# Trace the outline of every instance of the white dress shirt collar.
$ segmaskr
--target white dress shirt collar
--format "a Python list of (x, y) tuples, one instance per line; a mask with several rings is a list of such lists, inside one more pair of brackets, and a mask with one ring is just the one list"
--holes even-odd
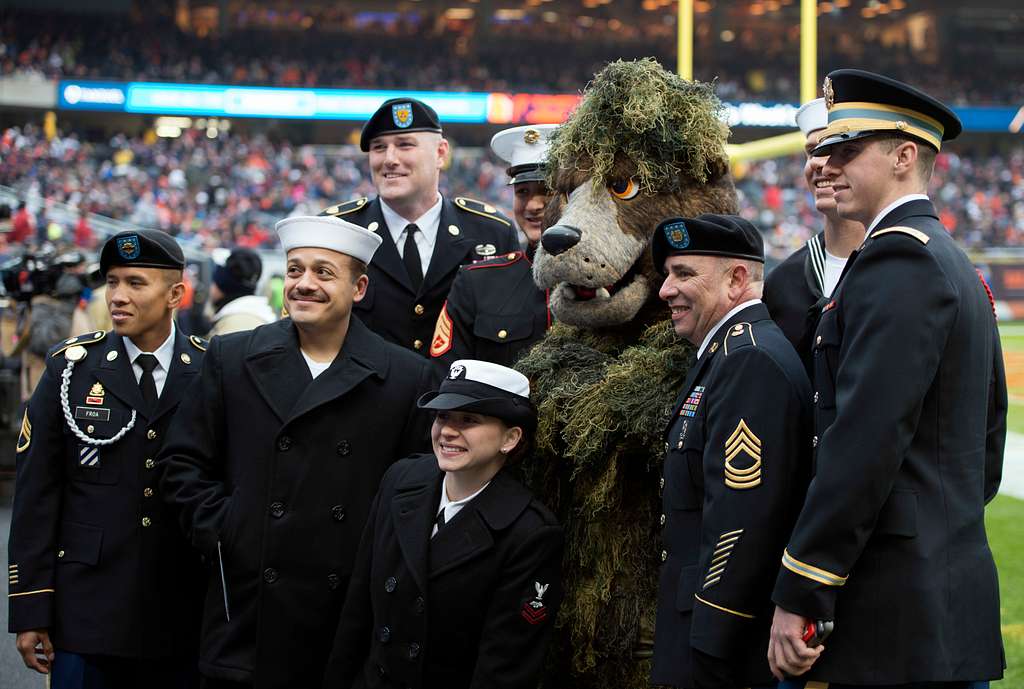
[(886, 215), (898, 207), (913, 200), (929, 200), (927, 194), (915, 193), (903, 196), (897, 199), (880, 211), (868, 227), (866, 235), (870, 234)]
[(761, 303), (761, 299), (756, 298), (741, 303), (734, 307), (721, 318), (712, 328), (707, 334), (698, 350), (697, 356), (698, 360), (702, 355), (709, 344), (723, 324), (729, 320), (734, 315), (740, 311), (752, 305)]
[[(418, 218), (411, 220), (405, 218), (392, 209), (385, 201), (381, 200), (381, 207), (385, 222), (396, 246), (402, 246), (404, 242), (404, 231), (407, 225), (414, 223), (432, 248), (435, 242), (439, 224), (442, 205), (442, 198), (439, 193), (435, 204)], [(398, 240), (402, 237), (402, 243)]]
[(135, 361), (138, 355), (142, 353), (151, 353), (157, 358), (158, 366), (152, 371), (158, 395), (162, 394), (163, 385), (167, 378), (173, 357), (176, 327), (172, 320), (170, 333), (163, 343), (153, 352), (144, 352), (127, 336), (122, 337), (126, 353), (131, 364), (137, 384), (143, 372), (142, 368)]

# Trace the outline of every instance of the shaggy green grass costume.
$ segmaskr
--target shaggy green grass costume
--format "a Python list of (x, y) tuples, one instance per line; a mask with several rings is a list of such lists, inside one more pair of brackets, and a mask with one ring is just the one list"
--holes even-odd
[[(522, 466), (529, 486), (559, 515), (567, 533), (562, 576), (565, 592), (543, 686), (565, 688), (638, 689), (649, 686), (649, 658), (653, 636), (660, 547), (660, 479), (664, 448), (662, 433), (685, 376), (692, 347), (676, 336), (656, 295), (660, 280), (646, 251), (638, 263), (654, 285), (648, 303), (632, 321), (611, 328), (589, 329), (558, 324), (516, 367), (529, 377), (539, 416), (535, 452)], [(549, 156), (549, 184), (557, 193), (555, 204), (565, 204), (565, 194), (588, 179), (601, 187), (625, 172), (640, 185), (639, 211), (618, 216), (621, 230), (634, 236), (647, 236), (659, 220), (669, 214), (694, 215), (703, 212), (736, 212), (735, 192), (728, 178), (724, 145), (728, 132), (720, 118), (720, 105), (710, 85), (685, 81), (650, 60), (612, 63), (594, 78), (577, 110), (555, 134)], [(557, 218), (560, 208), (549, 209), (549, 219)]]

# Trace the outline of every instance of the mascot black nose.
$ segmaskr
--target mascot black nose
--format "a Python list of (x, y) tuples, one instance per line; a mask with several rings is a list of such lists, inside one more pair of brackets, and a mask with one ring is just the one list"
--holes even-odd
[(553, 255), (558, 255), (568, 250), (580, 242), (582, 233), (578, 228), (564, 225), (554, 225), (545, 230), (542, 235), (541, 242), (545, 251)]

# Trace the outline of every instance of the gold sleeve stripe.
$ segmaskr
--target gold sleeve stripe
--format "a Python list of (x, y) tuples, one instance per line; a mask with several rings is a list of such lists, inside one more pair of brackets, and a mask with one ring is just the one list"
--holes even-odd
[(12, 593), (8, 594), (8, 598), (18, 597), (32, 595), (46, 593), (54, 593), (54, 588), (46, 588), (48, 589), (43, 589), (25, 592), (16, 593)]
[(724, 533), (720, 536), (720, 540), (732, 536), (737, 536), (743, 533), (744, 529), (739, 529)]
[(843, 586), (846, 582), (849, 576), (841, 576), (834, 574), (800, 561), (794, 558), (785, 549), (782, 561), (783, 566), (797, 574), (822, 584), (832, 586)]
[(728, 538), (720, 540), (718, 544), (718, 549), (731, 543), (735, 543), (739, 539), (739, 535)]
[(713, 558), (721, 554), (726, 554), (730, 552), (733, 548), (735, 544), (730, 544), (721, 547), (717, 549), (713, 552)]
[(715, 577), (715, 578), (709, 581), (707, 581), (703, 584), (702, 589), (706, 589), (712, 586), (720, 581), (721, 577)]
[(750, 614), (739, 612), (710, 602), (702, 598), (698, 595), (694, 593), (696, 600), (718, 610), (747, 619), (753, 619), (756, 617)]
[(718, 555), (717, 555), (712, 558), (712, 565), (714, 565), (716, 561), (726, 557), (726, 559), (730, 556), (730, 552), (724, 552)]

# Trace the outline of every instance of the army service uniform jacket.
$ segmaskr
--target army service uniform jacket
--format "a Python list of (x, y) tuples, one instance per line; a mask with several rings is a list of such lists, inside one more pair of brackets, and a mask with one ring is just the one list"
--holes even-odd
[(444, 478), (434, 454), (413, 456), (394, 465), (382, 482), (364, 534), (324, 684), (325, 688), (376, 687), (424, 689), (533, 689), (537, 686), (547, 644), (561, 598), (560, 567), (564, 534), (551, 513), (505, 468), (431, 538)]
[[(27, 407), (17, 450), (17, 477), (9, 551), (9, 628), (11, 632), (48, 628), (55, 647), (64, 651), (139, 659), (177, 657), (195, 659), (204, 571), (198, 556), (181, 536), (173, 510), (160, 501), (159, 481), (163, 468), (155, 461), (172, 417), (189, 384), (198, 377), (206, 343), (175, 331), (173, 359), (155, 410), (147, 408), (120, 335), (99, 331), (66, 340), (48, 354), (44, 373)], [(69, 358), (76, 359), (66, 394), (74, 432), (61, 409), (60, 389)], [(80, 438), (117, 441), (93, 446)]]
[(519, 248), (517, 234), (510, 221), (491, 206), (459, 196), (453, 201), (443, 199), (436, 239), (430, 263), (418, 291), (413, 288), (402, 260), (384, 219), (379, 197), (369, 201), (363, 198), (325, 209), (321, 214), (337, 217), (364, 227), (380, 235), (384, 241), (368, 266), (369, 286), (363, 299), (354, 305), (354, 311), (370, 329), (385, 339), (427, 357), (435, 325), (459, 267), (494, 255), (510, 253)]
[(531, 261), (524, 252), (518, 251), (460, 268), (447, 300), (438, 318), (429, 353), (447, 369), (455, 360), (474, 359), (487, 361), (510, 367), (544, 336), (552, 321), (548, 303), (548, 291), (538, 288), (533, 281)]
[(763, 300), (772, 318), (796, 350), (810, 376), (812, 372), (811, 343), (824, 297), (823, 290), (825, 262), (825, 237), (823, 231), (811, 238), (799, 249), (774, 268), (765, 278)]
[[(181, 510), (182, 525), (192, 545), (212, 563), (205, 598), (199, 668), (204, 676), (266, 687), (301, 689), (319, 686), (364, 523), (379, 482), (389, 464), (411, 452), (429, 446), (427, 416), (415, 407), (417, 397), (433, 387), (432, 367), (420, 357), (383, 341), (353, 317), (342, 349), (330, 367), (313, 380), (300, 350), (297, 333), (291, 319), (212, 339), (197, 386), (181, 406), (162, 455), (167, 465), (163, 483), (167, 499)], [(219, 569), (222, 562), (226, 586), (222, 586)]]
[(722, 324), (690, 371), (667, 429), (663, 485), (663, 563), (659, 578), (652, 683), (677, 687), (719, 687), (731, 689), (772, 682), (766, 657), (773, 607), (770, 595), (779, 568), (778, 561), (799, 509), (810, 472), (811, 436), (810, 384), (797, 355), (761, 302), (742, 309)]
[(993, 312), (974, 268), (940, 223), (929, 200), (911, 200), (888, 213), (851, 258), (835, 294), (824, 308), (814, 340), (815, 380), (816, 474), (786, 550), (773, 597), (782, 608), (812, 619), (835, 620), (835, 629), (806, 679), (861, 685), (987, 680), (1000, 677), (1003, 667), (997, 574), (984, 529), (984, 503), (992, 467), (986, 467), (986, 443), (993, 386)]

